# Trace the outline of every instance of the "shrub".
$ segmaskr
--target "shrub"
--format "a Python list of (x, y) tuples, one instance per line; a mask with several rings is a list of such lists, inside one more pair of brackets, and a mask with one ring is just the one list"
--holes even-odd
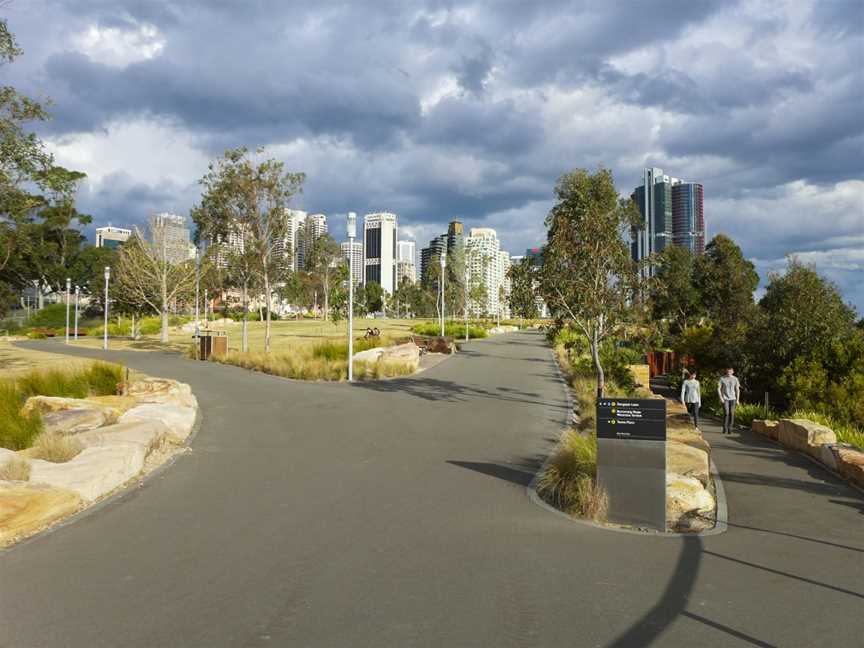
[[(319, 358), (331, 361), (343, 360), (347, 363), (348, 353), (348, 346), (346, 342), (331, 340), (326, 340), (313, 347), (312, 354), (313, 358)], [(384, 335), (379, 337), (366, 339), (360, 338), (353, 340), (353, 352), (356, 353), (369, 349), (388, 346), (392, 345), (392, 340)]]
[(33, 370), (17, 379), (18, 386), (22, 393), (27, 397), (36, 395), (55, 396), (73, 398), (85, 398), (89, 392), (89, 385), (85, 376), (80, 372), (72, 372), (55, 369), (46, 370)]
[(35, 412), (28, 416), (22, 414), (21, 409), (27, 397), (14, 381), (2, 381), (0, 385), (0, 447), (16, 450), (24, 449), (31, 446), (33, 441), (42, 429), (41, 417)]
[(69, 461), (80, 453), (83, 449), (81, 443), (73, 438), (54, 433), (49, 433), (43, 432), (38, 435), (33, 444), (32, 457), (55, 463), (63, 463)]
[(599, 521), (605, 519), (607, 507), (606, 496), (596, 483), (597, 443), (595, 434), (584, 435), (574, 430), (567, 430), (562, 436), (559, 446), (537, 483), (538, 494), (551, 504), (568, 513)]
[(161, 332), (161, 317), (148, 317), (146, 318), (142, 318), (136, 325), (139, 334), (144, 335), (153, 335)]
[(0, 465), (0, 481), (25, 481), (29, 480), (31, 469), (29, 462), (22, 458), (15, 457)]
[(735, 415), (736, 423), (749, 427), (754, 419), (777, 419), (778, 415), (773, 409), (766, 408), (764, 404), (759, 405), (757, 404), (742, 403), (737, 405)]
[(6, 331), (10, 334), (14, 334), (21, 329), (21, 325), (18, 320), (12, 319), (7, 319), (3, 320), (0, 320), (0, 331)]
[[(424, 322), (413, 326), (411, 330), (418, 335), (431, 336), (439, 336), (441, 331), (440, 324), (433, 322)], [(445, 336), (464, 339), (465, 335), (465, 323), (451, 322), (445, 322)], [(480, 326), (468, 324), (468, 335), (470, 339), (484, 338), (489, 337), (486, 329)]]
[(32, 330), (27, 333), (27, 337), (31, 339), (45, 339), (48, 337), (43, 331), (37, 330)]
[(123, 379), (123, 368), (119, 365), (101, 362), (95, 362), (83, 371), (82, 374), (88, 385), (88, 395), (115, 395), (117, 392), (118, 385)]
[(40, 310), (34, 312), (26, 321), (26, 326), (31, 327), (44, 327), (57, 328), (65, 325), (66, 319), (66, 307), (65, 303), (47, 305)]

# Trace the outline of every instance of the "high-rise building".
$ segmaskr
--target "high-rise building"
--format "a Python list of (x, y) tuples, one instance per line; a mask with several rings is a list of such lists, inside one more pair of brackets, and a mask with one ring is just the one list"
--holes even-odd
[(171, 264), (179, 264), (188, 260), (189, 256), (190, 231), (186, 224), (186, 217), (163, 211), (162, 213), (152, 214), (149, 219), (152, 242), (161, 256), (164, 250), (164, 258)]
[(447, 239), (447, 249), (448, 253), (453, 251), (457, 247), (463, 245), (464, 231), (464, 226), (459, 220), (453, 220), (448, 224)]
[(115, 249), (121, 246), (131, 235), (132, 231), (129, 229), (114, 227), (109, 224), (107, 227), (96, 228), (96, 247), (105, 247)]
[(352, 243), (346, 242), (341, 243), (342, 256), (351, 267), (352, 276), (354, 285), (359, 284), (364, 282), (364, 275), (363, 242), (356, 241)]
[[(469, 280), (472, 284), (478, 281), (484, 287), (485, 298), (480, 302), (472, 302), (470, 308), (473, 315), (497, 315), (507, 300), (507, 295), (501, 292), (502, 287), (506, 293), (508, 284), (505, 276), (510, 260), (509, 253), (501, 250), (496, 231), (490, 228), (472, 228), (465, 240), (466, 261), (469, 269)], [(506, 316), (507, 310), (502, 310), (501, 315)]]
[(416, 265), (416, 246), (415, 241), (407, 241), (403, 240), (397, 242), (397, 271), (396, 284), (397, 288), (401, 283), (403, 278), (407, 278), (411, 283), (415, 283), (417, 278)]
[[(633, 260), (639, 262), (653, 254), (658, 254), (672, 244), (686, 245), (694, 254), (701, 254), (704, 250), (705, 233), (703, 203), (703, 189), (701, 184), (684, 182), (677, 178), (664, 174), (663, 169), (651, 167), (643, 169), (643, 183), (633, 191), (631, 198), (637, 203), (642, 219), (640, 225), (631, 229), (631, 253)], [(653, 267), (643, 266), (641, 272), (644, 277), (653, 275)]]
[(683, 182), (672, 187), (672, 205), (673, 243), (687, 248), (695, 255), (703, 255), (705, 248), (705, 231), (703, 197), (703, 185), (696, 183)]
[(396, 286), (396, 271), (397, 237), (398, 227), (396, 214), (384, 212), (366, 214), (364, 218), (364, 257), (365, 283), (378, 283), (386, 293), (392, 294)]
[(426, 248), (421, 249), (421, 261), (420, 274), (421, 282), (425, 285), (431, 285), (432, 277), (438, 275), (429, 271), (434, 264), (438, 264), (441, 255), (446, 253), (447, 249), (448, 238), (446, 234), (442, 234), (432, 239)]

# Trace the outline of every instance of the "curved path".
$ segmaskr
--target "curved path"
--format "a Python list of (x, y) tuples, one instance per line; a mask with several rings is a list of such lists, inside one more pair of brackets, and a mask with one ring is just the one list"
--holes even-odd
[(702, 537), (646, 537), (602, 530), (573, 522), (531, 503), (524, 488), (559, 433), (567, 405), (549, 351), (538, 334), (522, 333), (470, 344), (466, 351), (414, 378), (362, 385), (300, 383), (155, 353), (129, 352), (106, 355), (149, 373), (189, 381), (203, 408), (203, 424), (190, 452), (139, 487), (64, 526), (0, 554), (0, 647), (324, 646), (855, 646), (864, 632), (864, 499), (804, 459), (747, 436), (724, 439), (709, 431), (729, 499), (730, 527), (725, 534)]

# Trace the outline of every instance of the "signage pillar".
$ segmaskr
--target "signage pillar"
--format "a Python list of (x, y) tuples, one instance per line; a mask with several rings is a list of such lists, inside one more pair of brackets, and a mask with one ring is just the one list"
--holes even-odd
[(597, 474), (598, 484), (606, 491), (608, 498), (608, 521), (615, 523), (666, 531), (666, 399), (644, 399), (605, 397), (597, 400), (597, 437), (598, 447)]

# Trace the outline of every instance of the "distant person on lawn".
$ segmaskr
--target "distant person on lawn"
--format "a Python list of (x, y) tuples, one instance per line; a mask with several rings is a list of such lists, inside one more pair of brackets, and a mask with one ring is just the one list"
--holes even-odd
[(732, 434), (732, 429), (734, 425), (735, 408), (740, 399), (740, 383), (732, 368), (727, 368), (725, 376), (721, 377), (718, 383), (718, 394), (724, 410), (724, 415), (723, 434)]
[(699, 410), (701, 406), (701, 395), (700, 384), (697, 378), (696, 371), (687, 373), (687, 379), (682, 382), (680, 401), (685, 405), (693, 420), (695, 428), (699, 429)]

